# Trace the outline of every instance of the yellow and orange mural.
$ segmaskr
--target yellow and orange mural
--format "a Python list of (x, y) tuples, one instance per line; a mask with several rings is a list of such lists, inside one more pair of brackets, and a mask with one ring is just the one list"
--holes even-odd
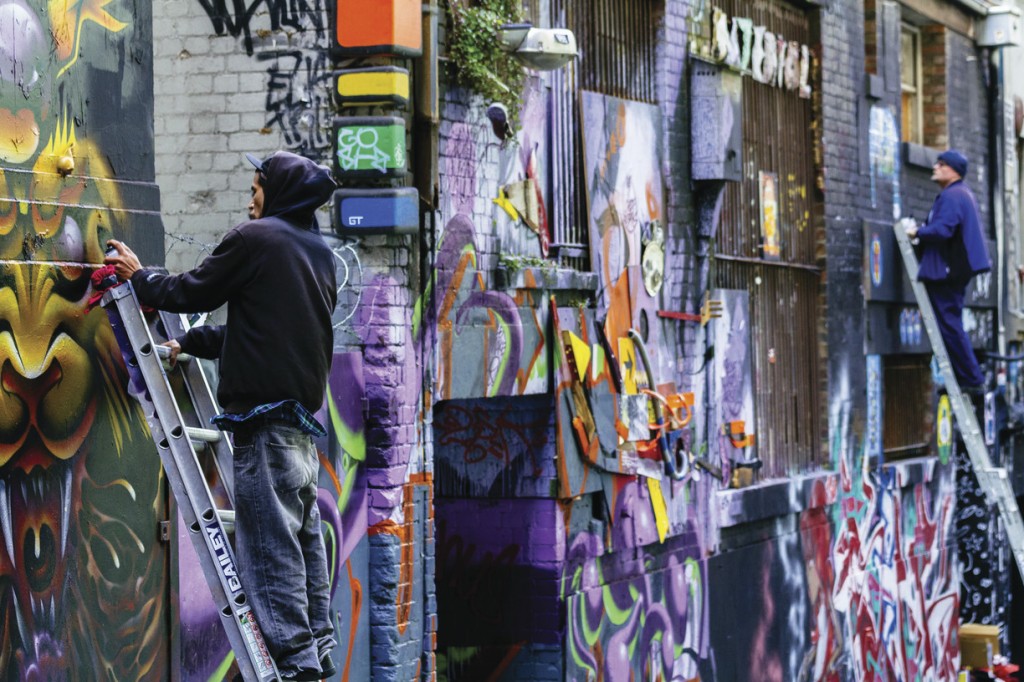
[(166, 545), (161, 543), (157, 526), (168, 516), (161, 471), (137, 404), (126, 395), (122, 359), (103, 310), (86, 312), (91, 270), (102, 261), (104, 241), (111, 236), (142, 235), (152, 226), (148, 255), (159, 252), (161, 242), (152, 177), (151, 91), (148, 16), (129, 15), (125, 6), (112, 7), (109, 0), (51, 1), (1, 0), (0, 13), (0, 385), (0, 680), (167, 679), (168, 578)]

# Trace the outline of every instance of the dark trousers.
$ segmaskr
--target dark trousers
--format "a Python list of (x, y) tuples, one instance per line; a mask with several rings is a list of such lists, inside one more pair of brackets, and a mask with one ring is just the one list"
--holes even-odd
[(966, 284), (942, 282), (926, 282), (926, 286), (954, 373), (961, 388), (981, 386), (984, 382), (984, 376), (975, 355), (970, 341), (963, 327), (962, 315)]

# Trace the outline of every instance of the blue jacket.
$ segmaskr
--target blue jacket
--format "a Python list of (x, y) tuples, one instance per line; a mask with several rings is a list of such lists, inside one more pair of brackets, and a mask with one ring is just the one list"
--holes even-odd
[(975, 274), (990, 270), (991, 266), (980, 224), (977, 201), (964, 181), (960, 180), (950, 184), (937, 196), (928, 217), (927, 223), (919, 228), (917, 235), (922, 247), (918, 276), (919, 281), (949, 282), (966, 284)]

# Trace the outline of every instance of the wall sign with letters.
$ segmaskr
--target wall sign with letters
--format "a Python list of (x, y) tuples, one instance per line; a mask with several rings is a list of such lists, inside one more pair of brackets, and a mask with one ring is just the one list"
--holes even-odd
[(699, 15), (691, 15), (691, 21), (697, 24), (703, 24), (701, 34), (710, 35), (710, 42), (695, 40), (691, 42), (690, 52), (698, 56), (722, 63), (744, 75), (749, 75), (757, 82), (795, 92), (802, 98), (811, 97), (810, 73), (813, 56), (809, 47), (774, 33), (763, 26), (755, 26), (750, 18), (730, 17), (722, 10), (716, 7), (708, 14), (700, 2), (701, 10)]

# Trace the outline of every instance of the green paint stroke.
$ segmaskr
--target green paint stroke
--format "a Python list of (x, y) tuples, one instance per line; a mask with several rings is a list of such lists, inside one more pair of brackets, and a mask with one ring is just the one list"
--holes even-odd
[(229, 652), (227, 655), (214, 671), (207, 682), (221, 682), (226, 679), (227, 673), (231, 665), (235, 661), (235, 656), (233, 652)]
[[(416, 302), (414, 308), (411, 324), (412, 335), (414, 339), (419, 338), (421, 323), (422, 325), (424, 307), (427, 301), (431, 300), (431, 295), (436, 284), (437, 272), (435, 268), (432, 272), (427, 284), (426, 290)], [(470, 263), (475, 271), (476, 267), (475, 247), (471, 242), (463, 247), (460, 253), (460, 260), (462, 255), (468, 253), (472, 256)]]
[(343, 450), (342, 471), (338, 473), (344, 477), (341, 483), (342, 490), (339, 495), (337, 504), (340, 512), (344, 512), (348, 504), (355, 481), (354, 473), (358, 466), (364, 463), (366, 458), (366, 443), (364, 434), (350, 429), (341, 417), (333, 396), (328, 392), (328, 404), (330, 420), (336, 437)]
[(626, 608), (619, 608), (615, 603), (609, 588), (604, 588), (602, 596), (606, 614), (611, 624), (617, 626), (622, 626), (628, 619), (632, 609)]
[[(339, 539), (335, 534), (335, 530), (331, 524), (322, 521), (321, 526), (321, 531), (325, 538), (325, 543), (332, 543), (327, 546), (339, 547)], [(330, 561), (329, 572), (330, 581), (333, 582), (338, 570), (337, 561), (338, 551), (328, 551), (328, 557)]]

